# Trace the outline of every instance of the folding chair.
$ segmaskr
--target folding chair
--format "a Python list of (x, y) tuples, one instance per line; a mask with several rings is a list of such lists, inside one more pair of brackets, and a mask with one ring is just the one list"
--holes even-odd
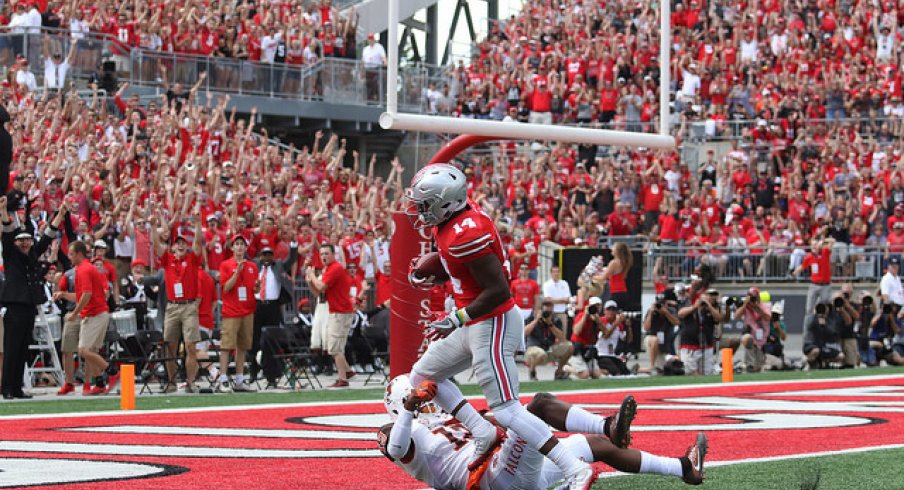
[(301, 382), (302, 377), (307, 385), (314, 389), (316, 383), (317, 387), (323, 388), (319, 378), (312, 372), (313, 356), (310, 350), (310, 341), (302, 330), (294, 325), (284, 327), (264, 327), (262, 334), (262, 347), (273, 353), (274, 359), (279, 362), (289, 385), (294, 389), (298, 386), (305, 387)]
[[(139, 330), (136, 335), (137, 344), (141, 350), (142, 355), (136, 359), (136, 372), (141, 373), (136, 378), (142, 385), (139, 394), (144, 394), (145, 390), (153, 394), (150, 384), (154, 378), (158, 381), (162, 390), (169, 381), (165, 365), (166, 361), (180, 361), (179, 356), (170, 357), (166, 352), (166, 345), (164, 341), (162, 332), (155, 330)], [(142, 368), (138, 369), (139, 364)]]
[(363, 337), (365, 341), (370, 347), (373, 358), (372, 369), (365, 380), (364, 386), (367, 386), (372, 379), (379, 374), (382, 374), (382, 379), (379, 384), (386, 384), (389, 380), (389, 375), (385, 368), (389, 362), (389, 353), (388, 348), (380, 348), (376, 347), (377, 343), (373, 339), (368, 336), (370, 329), (365, 329)]

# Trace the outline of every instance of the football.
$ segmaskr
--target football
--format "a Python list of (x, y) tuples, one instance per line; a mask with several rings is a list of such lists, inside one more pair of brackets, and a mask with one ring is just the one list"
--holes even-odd
[(417, 258), (411, 266), (411, 270), (416, 277), (429, 280), (432, 275), (432, 282), (436, 284), (447, 281), (449, 277), (437, 252), (431, 252)]

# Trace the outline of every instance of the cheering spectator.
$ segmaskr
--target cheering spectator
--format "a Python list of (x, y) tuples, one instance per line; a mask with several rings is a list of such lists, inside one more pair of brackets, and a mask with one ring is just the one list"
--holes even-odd
[(350, 328), (354, 319), (354, 308), (351, 297), (352, 279), (343, 266), (335, 260), (335, 247), (331, 244), (327, 243), (320, 246), (320, 258), (325, 269), (320, 277), (316, 276), (313, 268), (309, 267), (306, 271), (306, 281), (316, 295), (325, 294), (329, 310), (327, 326), (328, 339), (327, 346), (328, 353), (333, 356), (338, 374), (337, 379), (331, 387), (336, 388), (345, 388), (349, 386), (348, 379), (355, 374), (350, 368), (345, 357), (345, 348)]
[(94, 387), (84, 393), (91, 395), (107, 394), (117, 383), (119, 378), (118, 369), (115, 364), (108, 363), (98, 352), (106, 336), (110, 315), (106, 300), (107, 287), (105, 279), (95, 266), (88, 259), (88, 250), (85, 243), (76, 241), (69, 245), (69, 258), (76, 268), (75, 293), (65, 293), (62, 297), (75, 303), (74, 309), (67, 314), (65, 320), (70, 321), (81, 318), (78, 345), (79, 355), (86, 361), (85, 373), (87, 377), (85, 384), (93, 383)]
[(235, 350), (235, 385), (240, 391), (248, 389), (244, 375), (245, 354), (251, 350), (253, 344), (255, 305), (257, 287), (265, 288), (266, 284), (258, 284), (258, 268), (255, 262), (246, 259), (247, 245), (246, 239), (241, 235), (237, 235), (232, 238), (230, 248), (233, 256), (219, 265), (219, 276), (221, 280), (222, 296), (222, 321), (220, 337), (220, 364), (216, 390), (221, 393), (232, 392), (227, 376), (230, 352)]
[[(179, 340), (183, 340), (186, 356), (185, 364), (186, 390), (193, 393), (196, 389), (194, 383), (198, 369), (196, 343), (200, 341), (198, 302), (198, 276), (201, 267), (202, 233), (199, 213), (194, 215), (195, 228), (193, 236), (177, 234), (172, 246), (168, 248), (159, 233), (154, 235), (155, 248), (165, 275), (167, 305), (164, 322), (164, 337), (170, 357), (176, 357)], [(167, 361), (168, 384), (164, 389), (165, 394), (177, 391), (176, 380), (177, 371), (175, 360)]]
[(511, 281), (510, 288), (516, 304), (519, 308), (523, 317), (525, 320), (532, 315), (537, 306), (540, 299), (540, 290), (537, 282), (529, 278), (529, 268), (526, 263), (522, 263), (519, 267), (518, 278)]

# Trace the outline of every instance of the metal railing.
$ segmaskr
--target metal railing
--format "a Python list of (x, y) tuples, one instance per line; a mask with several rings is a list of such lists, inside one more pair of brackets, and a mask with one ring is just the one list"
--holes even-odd
[[(688, 121), (686, 125), (687, 138), (699, 141), (732, 141), (745, 140), (750, 131), (754, 130), (761, 121), (765, 122), (768, 127), (776, 126), (781, 127), (781, 120), (766, 120), (754, 118), (746, 118), (744, 119), (730, 119), (722, 121), (712, 121), (698, 120)], [(853, 126), (862, 137), (881, 137), (880, 130), (883, 125), (887, 127), (887, 140), (896, 141), (903, 119), (896, 117), (882, 117), (851, 117), (827, 119), (805, 119), (801, 120), (800, 128), (807, 129), (812, 135), (814, 128), (821, 126), (830, 131), (835, 127), (848, 125)]]
[[(701, 264), (708, 264), (720, 280), (755, 282), (787, 282), (806, 281), (806, 273), (797, 278), (790, 274), (799, 266), (808, 252), (808, 247), (783, 246), (777, 247), (742, 247), (738, 248), (695, 246), (664, 246), (650, 243), (646, 247), (644, 274), (646, 280), (653, 280), (655, 273), (664, 274), (672, 281), (687, 281), (696, 267)], [(901, 252), (890, 252), (888, 248), (860, 247), (836, 242), (832, 256), (832, 280), (847, 281), (876, 281), (882, 274), (890, 257), (901, 257)]]

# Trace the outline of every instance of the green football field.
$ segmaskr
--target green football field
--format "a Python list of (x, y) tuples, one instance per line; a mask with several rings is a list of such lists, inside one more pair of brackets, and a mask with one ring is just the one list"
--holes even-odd
[[(706, 488), (721, 488), (734, 490), (801, 489), (871, 489), (904, 490), (904, 447), (776, 461), (762, 461), (710, 467), (707, 471)], [(288, 393), (268, 392), (249, 394), (209, 395), (142, 396), (136, 400), (139, 411), (179, 408), (345, 401), (378, 401), (382, 398), (383, 388), (376, 386), (372, 388), (334, 391), (328, 390), (306, 390)], [(718, 377), (656, 377), (632, 379), (556, 382), (528, 382), (521, 385), (521, 393), (544, 391), (563, 392), (571, 390), (643, 388), (689, 384), (720, 383)], [(85, 399), (77, 396), (72, 398), (0, 403), (0, 415), (43, 414), (115, 410), (119, 409), (119, 399), (115, 396)], [(737, 382), (788, 380), (806, 380), (879, 375), (904, 375), (904, 368), (879, 368), (838, 371), (784, 372), (735, 376)], [(643, 476), (618, 476), (598, 481), (594, 489), (669, 489), (686, 487), (679, 481), (671, 478)], [(462, 389), (466, 395), (479, 395), (479, 387), (465, 384)], [(814, 447), (812, 452), (820, 452), (820, 448)], [(746, 437), (742, 431), (737, 437)], [(904, 446), (904, 433), (900, 442)]]

